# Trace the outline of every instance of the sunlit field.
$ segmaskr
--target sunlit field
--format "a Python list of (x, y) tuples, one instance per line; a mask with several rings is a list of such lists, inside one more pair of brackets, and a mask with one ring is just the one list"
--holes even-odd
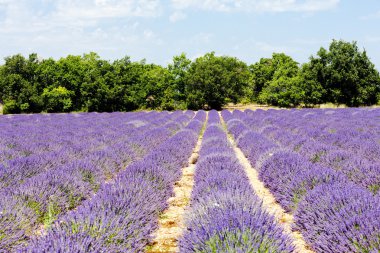
[(0, 252), (343, 252), (380, 252), (380, 108), (302, 109), (278, 110), (267, 108), (260, 109), (255, 110), (189, 111), (36, 114), (28, 115), (0, 115)]

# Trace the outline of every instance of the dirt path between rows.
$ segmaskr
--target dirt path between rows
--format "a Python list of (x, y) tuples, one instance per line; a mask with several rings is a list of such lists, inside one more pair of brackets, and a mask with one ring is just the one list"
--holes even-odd
[(178, 244), (178, 240), (185, 228), (184, 219), (184, 213), (189, 208), (189, 204), (194, 183), (194, 177), (195, 167), (197, 162), (205, 128), (208, 118), (207, 114), (205, 122), (201, 131), (196, 145), (190, 158), (189, 157), (188, 167), (182, 168), (182, 176), (180, 180), (176, 182), (173, 189), (175, 196), (168, 199), (169, 208), (161, 215), (158, 222), (159, 226), (158, 230), (154, 234), (154, 239), (150, 247), (145, 251), (150, 253), (157, 252), (179, 252)]
[(277, 222), (283, 226), (285, 232), (291, 237), (296, 248), (296, 252), (303, 253), (313, 253), (313, 252), (306, 243), (303, 238), (302, 234), (296, 231), (292, 231), (291, 227), (293, 222), (293, 216), (285, 211), (276, 200), (270, 191), (270, 190), (265, 187), (263, 182), (260, 181), (257, 170), (252, 167), (249, 161), (241, 150), (237, 145), (232, 135), (228, 132), (226, 124), (222, 116), (220, 115), (222, 125), (226, 128), (228, 134), (228, 138), (234, 150), (236, 155), (244, 169), (252, 187), (256, 194), (262, 201), (264, 210), (273, 215)]

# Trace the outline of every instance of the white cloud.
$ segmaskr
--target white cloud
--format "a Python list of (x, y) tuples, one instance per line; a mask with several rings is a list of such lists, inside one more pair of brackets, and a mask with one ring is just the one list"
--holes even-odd
[(379, 19), (380, 17), (380, 11), (377, 11), (377, 12), (369, 14), (370, 15), (362, 16), (361, 19), (364, 20), (368, 20)]
[(8, 0), (0, 0), (0, 35), (11, 34), (21, 34), (19, 35), (42, 33), (53, 33), (58, 31), (68, 34), (72, 32), (82, 32), (86, 29), (95, 29), (99, 26), (104, 26), (104, 20), (107, 19), (107, 26), (121, 20), (126, 24), (134, 22), (133, 30), (137, 30), (139, 23), (135, 18), (149, 18), (156, 17), (162, 14), (162, 8), (160, 0), (84, 0), (80, 1), (72, 0), (35, 0), (31, 1), (25, 0), (14, 1)]
[(176, 9), (181, 9), (194, 8), (206, 10), (225, 11), (230, 11), (232, 6), (233, 6), (236, 1), (228, 0), (171, 0), (172, 4), (172, 6)]
[(114, 18), (123, 17), (155, 17), (161, 15), (162, 8), (159, 0), (89, 0), (76, 1), (68, 0), (58, 0), (56, 15), (65, 17), (69, 18), (82, 19)]
[(68, 28), (80, 29), (87, 27), (93, 27), (100, 23), (105, 19), (112, 20), (120, 19), (143, 18), (150, 18), (162, 15), (163, 8), (159, 0), (84, 0), (80, 1), (72, 0), (31, 0), (33, 1), (23, 0), (14, 1), (6, 0), (0, 0), (0, 13), (3, 17), (0, 21), (0, 31), (15, 32), (20, 31), (31, 32)]
[(12, 0), (0, 0), (0, 7), (6, 6), (8, 4), (12, 2)]
[(175, 22), (185, 19), (186, 19), (187, 15), (184, 12), (180, 11), (176, 11), (170, 15), (169, 20), (174, 23)]
[(145, 39), (150, 39), (155, 37), (155, 34), (150, 30), (144, 30), (143, 34)]
[(339, 4), (340, 0), (235, 0), (171, 0), (173, 8), (181, 10), (191, 8), (214, 11), (223, 11), (228, 12), (232, 11), (257, 12), (312, 12), (328, 10), (334, 8)]
[(74, 0), (20, 0), (16, 1), (6, 0), (0, 0), (0, 38), (2, 38), (2, 45), (0, 49), (0, 58), (17, 53), (28, 54), (35, 51), (45, 57), (51, 56), (56, 58), (70, 54), (81, 54), (85, 52), (94, 51), (116, 57), (121, 57), (129, 52), (139, 53), (143, 58), (147, 54), (146, 50), (139, 52), (139, 48), (157, 47), (163, 43), (159, 35), (150, 30), (142, 24), (141, 19), (152, 18), (162, 15), (163, 8), (159, 0), (84, 0), (80, 1)]

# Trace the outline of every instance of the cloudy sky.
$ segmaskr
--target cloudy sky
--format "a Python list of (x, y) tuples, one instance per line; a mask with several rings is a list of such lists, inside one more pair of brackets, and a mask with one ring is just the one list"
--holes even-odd
[(150, 62), (166, 65), (173, 56), (185, 52), (189, 58), (194, 58), (207, 52), (214, 51), (219, 55), (235, 56), (249, 63), (255, 62), (262, 57), (270, 57), (273, 52), (285, 52), (301, 63), (306, 62), (309, 56), (315, 53), (322, 46), (326, 47), (332, 39), (343, 39), (347, 41), (358, 41), (359, 48), (365, 48), (378, 69), (380, 69), (380, 0), (372, 0), (217, 0), (4, 0), (0, 0), (0, 63), (7, 56), (19, 53), (26, 55), (35, 52), (44, 58), (52, 57), (57, 58), (71, 54), (79, 55), (92, 51), (97, 52), (102, 58), (112, 60), (129, 55), (134, 60), (145, 59)]

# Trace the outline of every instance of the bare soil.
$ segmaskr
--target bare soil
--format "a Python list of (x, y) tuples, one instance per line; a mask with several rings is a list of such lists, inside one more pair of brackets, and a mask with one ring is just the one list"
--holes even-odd
[[(251, 103), (253, 104), (236, 104), (230, 103), (223, 107), (223, 109), (232, 110), (241, 110), (243, 111), (247, 109), (254, 110), (261, 109), (263, 110), (276, 109), (278, 110), (281, 109), (285, 110), (289, 108), (283, 108), (274, 106), (257, 104)], [(347, 108), (347, 106), (343, 104), (323, 103), (325, 104), (318, 104), (313, 106), (313, 108), (328, 109), (334, 109)], [(361, 108), (380, 108), (380, 105), (373, 105), (371, 106), (361, 106)], [(298, 107), (295, 108), (300, 109), (304, 108), (302, 105)]]
[[(303, 253), (311, 253), (313, 252), (310, 248), (305, 242), (301, 233), (297, 231), (292, 231), (291, 227), (294, 221), (293, 216), (285, 211), (276, 200), (270, 191), (270, 190), (265, 187), (263, 182), (259, 180), (258, 171), (252, 167), (249, 161), (233, 139), (232, 135), (228, 134), (229, 141), (232, 145), (236, 155), (244, 169), (252, 187), (258, 197), (262, 200), (262, 204), (265, 211), (272, 215), (278, 223), (282, 225), (284, 232), (292, 238), (294, 246), (296, 247), (296, 252)], [(226, 125), (222, 117), (221, 118), (222, 123), (226, 128)]]
[(264, 110), (275, 109), (281, 109), (281, 108), (273, 106), (266, 105), (254, 104), (236, 104), (230, 103), (223, 107), (223, 109), (232, 110), (241, 110), (243, 111), (247, 109), (254, 110), (260, 109)]
[[(182, 169), (182, 176), (180, 180), (175, 183), (173, 191), (175, 195), (172, 198), (168, 199), (169, 208), (163, 212), (159, 219), (159, 228), (154, 234), (154, 239), (152, 243), (148, 248), (146, 252), (152, 253), (155, 252), (179, 252), (178, 244), (178, 240), (186, 227), (184, 223), (184, 214), (189, 208), (189, 204), (194, 183), (194, 179), (195, 165), (198, 159), (198, 155), (201, 145), (203, 137), (203, 128), (198, 140), (198, 141), (188, 162), (189, 166)], [(206, 120), (204, 126), (207, 124), (207, 118)]]

